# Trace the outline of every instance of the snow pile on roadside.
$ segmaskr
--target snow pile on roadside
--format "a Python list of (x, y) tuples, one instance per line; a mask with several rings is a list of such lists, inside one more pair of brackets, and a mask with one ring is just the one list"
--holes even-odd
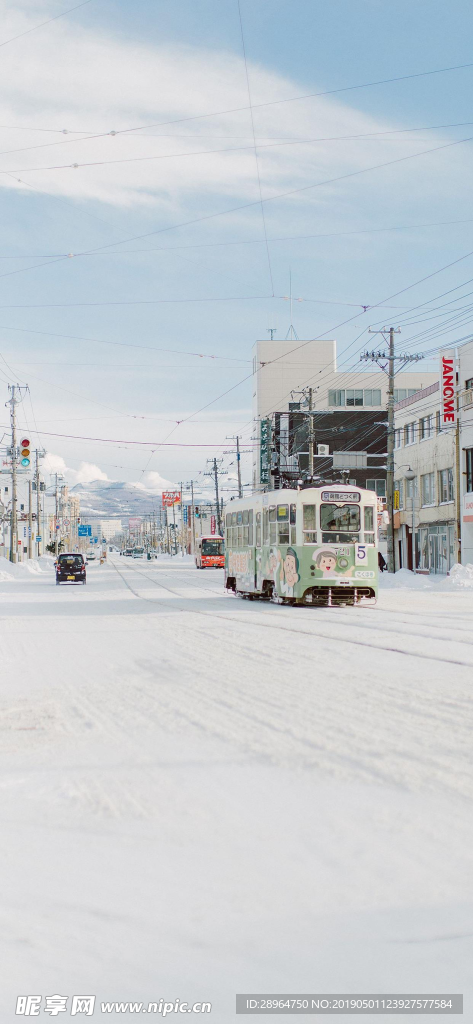
[(433, 585), (432, 577), (414, 573), (410, 570), (406, 569), (401, 569), (393, 574), (386, 572), (379, 574), (379, 583), (380, 589), (408, 588), (411, 589), (431, 589)]
[(473, 589), (473, 564), (462, 565), (457, 562), (451, 569), (449, 575), (444, 582), (447, 586), (455, 588), (462, 588)]
[(52, 560), (44, 557), (38, 560), (30, 559), (17, 563), (12, 563), (3, 556), (0, 559), (0, 581), (4, 582), (16, 579), (25, 579), (26, 575), (30, 573), (37, 575), (50, 571)]

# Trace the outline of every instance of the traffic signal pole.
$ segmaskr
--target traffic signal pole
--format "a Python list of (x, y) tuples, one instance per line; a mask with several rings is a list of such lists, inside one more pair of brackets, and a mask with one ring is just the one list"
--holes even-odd
[(28, 558), (31, 559), (33, 558), (33, 521), (32, 498), (32, 483), (31, 478), (28, 482)]
[[(40, 488), (39, 459), (39, 453), (37, 449), (35, 452), (35, 472), (36, 494), (36, 537), (42, 536), (40, 519), (41, 511)], [(37, 557), (39, 558), (41, 553), (40, 544), (36, 538), (36, 548)]]
[(18, 541), (17, 502), (17, 447), (16, 424), (16, 386), (12, 385), (10, 389), (11, 393), (10, 406), (11, 404), (11, 422), (12, 474), (12, 495), (11, 518), (10, 543), (10, 561), (16, 564), (18, 557), (18, 551), (17, 553)]

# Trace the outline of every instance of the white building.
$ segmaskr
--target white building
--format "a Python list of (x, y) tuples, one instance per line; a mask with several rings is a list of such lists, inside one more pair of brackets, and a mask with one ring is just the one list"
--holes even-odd
[[(412, 568), (433, 573), (446, 573), (458, 560), (460, 535), (458, 499), (456, 481), (456, 427), (441, 428), (440, 406), (441, 402), (439, 380), (412, 396), (407, 397), (395, 406), (395, 509), (394, 518), (395, 540), (395, 568)], [(415, 558), (413, 567), (412, 548), (412, 531), (415, 537)], [(409, 480), (406, 476), (411, 470), (416, 478)]]
[(101, 535), (104, 540), (108, 542), (112, 540), (117, 534), (121, 534), (123, 532), (122, 527), (122, 521), (119, 519), (102, 519), (100, 521)]
[[(387, 402), (387, 375), (374, 364), (360, 363), (360, 370), (337, 370), (335, 340), (315, 340), (305, 341), (293, 339), (285, 341), (273, 340), (256, 341), (253, 352), (253, 413), (255, 428), (255, 437), (260, 438), (261, 423), (274, 412), (288, 412), (292, 393), (308, 387), (313, 388), (313, 408), (317, 410), (332, 409), (374, 409), (385, 410)], [(402, 370), (397, 377), (395, 398), (398, 402), (437, 380), (437, 374), (423, 370), (413, 372)], [(260, 464), (258, 446), (253, 457), (253, 486), (258, 487), (260, 483)]]
[(473, 564), (473, 342), (471, 341), (458, 349), (459, 430), (460, 446), (461, 512), (462, 564)]

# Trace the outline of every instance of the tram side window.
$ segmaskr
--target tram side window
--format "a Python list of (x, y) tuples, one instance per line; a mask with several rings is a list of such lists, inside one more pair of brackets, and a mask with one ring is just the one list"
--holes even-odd
[(243, 512), (237, 512), (237, 531), (236, 546), (240, 549), (243, 545)]
[(360, 506), (356, 504), (345, 504), (341, 506), (329, 503), (320, 505), (320, 515), (323, 543), (342, 543), (359, 541), (360, 519)]
[(277, 545), (277, 509), (275, 505), (269, 507), (269, 541), (270, 545)]
[(365, 544), (375, 544), (374, 519), (374, 510), (373, 506), (367, 506), (364, 510), (364, 540)]
[(247, 546), (249, 541), (249, 529), (248, 525), (249, 519), (248, 510), (244, 510), (242, 514), (243, 531), (242, 532), (242, 546)]
[(289, 505), (277, 505), (277, 516), (279, 540), (280, 545), (289, 545)]
[(256, 512), (256, 546), (261, 548), (261, 543), (262, 539), (261, 534), (261, 512)]
[(248, 514), (249, 518), (248, 523), (249, 521), (248, 534), (249, 532), (248, 542), (251, 547), (254, 543), (253, 530), (253, 518), (254, 516), (253, 509), (250, 509)]
[(233, 548), (237, 547), (237, 525), (236, 527), (237, 519), (237, 513), (233, 511), (232, 516), (232, 521), (231, 542)]
[(313, 503), (309, 505), (303, 504), (303, 544), (317, 544), (316, 519), (316, 507)]
[(269, 519), (268, 510), (266, 507), (263, 511), (263, 545), (267, 545), (269, 541)]
[(292, 546), (296, 545), (296, 505), (291, 503), (290, 508), (290, 515), (291, 537), (291, 544)]

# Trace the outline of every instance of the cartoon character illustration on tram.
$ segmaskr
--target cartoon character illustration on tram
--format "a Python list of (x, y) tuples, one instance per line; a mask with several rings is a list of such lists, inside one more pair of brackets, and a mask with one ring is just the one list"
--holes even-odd
[(313, 553), (314, 567), (314, 575), (323, 578), (336, 578), (340, 575), (347, 576), (352, 575), (354, 566), (348, 567), (348, 560), (346, 556), (340, 558), (336, 550), (332, 548), (327, 547)]
[(288, 547), (285, 558), (282, 562), (280, 584), (280, 591), (283, 596), (290, 597), (294, 597), (294, 588), (300, 578), (299, 569), (299, 559), (297, 553), (292, 547)]

